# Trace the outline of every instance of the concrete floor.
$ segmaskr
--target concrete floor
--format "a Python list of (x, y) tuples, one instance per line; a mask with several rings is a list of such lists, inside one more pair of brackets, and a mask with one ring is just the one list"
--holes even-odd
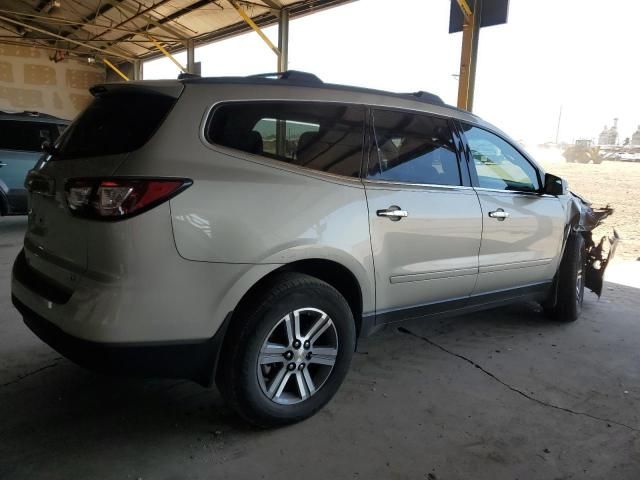
[(109, 378), (83, 370), (58, 355), (29, 332), (10, 303), (9, 284), (11, 262), (19, 250), (25, 223), (24, 218), (1, 218), (0, 227), (0, 479), (101, 479), (282, 478), (391, 479), (640, 479), (640, 297), (636, 288), (609, 283), (601, 301), (589, 293), (581, 320), (568, 326), (546, 321), (531, 304), (427, 323), (409, 322), (373, 336), (356, 356), (350, 374), (336, 398), (318, 415), (304, 423), (274, 431), (259, 431), (243, 425), (223, 403), (218, 393), (184, 381)]

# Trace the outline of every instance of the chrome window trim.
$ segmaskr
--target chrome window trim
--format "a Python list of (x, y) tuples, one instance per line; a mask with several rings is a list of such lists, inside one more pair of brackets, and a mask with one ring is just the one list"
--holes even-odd
[(235, 158), (268, 167), (332, 183), (357, 188), (363, 188), (362, 182), (359, 177), (350, 177), (312, 169), (295, 165), (282, 161), (259, 155), (253, 154), (229, 147), (226, 147), (215, 144), (209, 144), (205, 143), (205, 147), (218, 153)]
[[(493, 192), (506, 194), (555, 198), (551, 195), (534, 192), (524, 192), (459, 185), (447, 185), (399, 182), (351, 177), (294, 165), (290, 163), (267, 157), (248, 153), (241, 150), (223, 146), (209, 141), (206, 136), (206, 128), (214, 109), (223, 104), (255, 102), (270, 102), (327, 103), (356, 106), (360, 106), (366, 109), (371, 108), (391, 108), (398, 111), (406, 111), (412, 113), (432, 115), (447, 119), (455, 118), (432, 112), (407, 108), (358, 102), (306, 99), (266, 98), (255, 98), (221, 100), (213, 103), (205, 111), (199, 127), (199, 137), (204, 146), (214, 151), (237, 158), (270, 167), (276, 168), (298, 174), (333, 182), (339, 181), (343, 185), (355, 187), (370, 185), (384, 187), (422, 187), (449, 190), (471, 190), (483, 192)], [(504, 137), (487, 128), (479, 127), (497, 136), (511, 145)], [(527, 156), (523, 156), (537, 170), (537, 166), (531, 162)], [(366, 119), (363, 127), (366, 131)], [(522, 151), (515, 149), (522, 155)]]
[[(260, 155), (251, 154), (238, 149), (223, 146), (209, 141), (206, 134), (207, 126), (215, 109), (224, 104), (261, 102), (283, 102), (335, 104), (363, 107), (366, 111), (363, 121), (363, 134), (366, 138), (367, 122), (366, 115), (369, 109), (384, 108), (411, 113), (435, 116), (448, 121), (453, 119), (458, 120), (456, 117), (426, 110), (421, 110), (384, 104), (369, 103), (334, 100), (300, 99), (292, 98), (249, 98), (220, 100), (213, 103), (206, 109), (200, 123), (199, 134), (200, 140), (204, 146), (214, 151), (259, 164), (313, 177), (317, 175), (330, 177), (332, 179), (350, 182), (352, 181), (359, 182), (361, 186), (366, 182), (378, 182), (392, 185), (446, 188), (457, 189), (470, 189), (474, 187), (461, 185), (457, 186), (398, 182), (378, 180), (371, 180), (363, 178), (362, 171), (359, 177), (350, 177), (312, 169), (305, 167), (297, 166), (287, 162)], [(367, 153), (365, 149), (366, 143), (363, 139), (363, 166)], [(457, 151), (456, 155), (461, 158), (462, 152)], [(239, 152), (242, 156), (238, 157)], [(311, 171), (312, 175), (308, 175)]]
[[(350, 101), (334, 100), (303, 99), (289, 98), (267, 98), (261, 97), (259, 98), (249, 98), (220, 100), (213, 103), (206, 109), (200, 124), (199, 134), (201, 141), (206, 145), (221, 146), (208, 141), (206, 137), (206, 128), (210, 117), (214, 109), (223, 104), (236, 103), (261, 102), (286, 102), (309, 103), (325, 103), (358, 106), (365, 108), (385, 108), (397, 111), (404, 111), (412, 113), (431, 115), (447, 120), (460, 120), (454, 116), (428, 110), (420, 110), (407, 107), (401, 107), (385, 104)], [(464, 120), (471, 125), (477, 126), (474, 123)]]
[(552, 198), (558, 198), (555, 196), (551, 195), (533, 191), (520, 191), (514, 190), (494, 189), (482, 187), (472, 187), (480, 193), (484, 192), (493, 193), (514, 194), (524, 196), (530, 196)]
[(448, 185), (436, 184), (418, 183), (414, 183), (395, 181), (382, 180), (368, 179), (365, 178), (362, 180), (365, 186), (368, 184), (373, 184), (372, 187), (377, 185), (381, 186), (410, 187), (423, 187), (440, 189), (451, 190), (473, 190), (473, 187), (469, 186), (459, 185)]

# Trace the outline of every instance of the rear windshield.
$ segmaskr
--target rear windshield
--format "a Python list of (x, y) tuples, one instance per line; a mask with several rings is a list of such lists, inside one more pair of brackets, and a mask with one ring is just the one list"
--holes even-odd
[(132, 92), (133, 93), (122, 93), (106, 94), (96, 97), (65, 133), (57, 146), (57, 159), (110, 155), (131, 152), (143, 146), (151, 137), (158, 128), (175, 102), (175, 98), (161, 94)]
[(51, 123), (22, 121), (8, 120), (0, 120), (0, 149), (39, 152), (44, 141), (53, 142), (57, 139), (65, 126)]

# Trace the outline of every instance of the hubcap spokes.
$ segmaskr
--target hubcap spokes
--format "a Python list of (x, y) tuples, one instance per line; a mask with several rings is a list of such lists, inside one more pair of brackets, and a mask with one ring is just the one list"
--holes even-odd
[(336, 361), (338, 350), (338, 334), (332, 319), (324, 312), (318, 309), (308, 307), (295, 310), (281, 318), (265, 338), (258, 357), (257, 368), (258, 381), (263, 392), (269, 399), (279, 404), (294, 404), (305, 400), (316, 393), (330, 376)]

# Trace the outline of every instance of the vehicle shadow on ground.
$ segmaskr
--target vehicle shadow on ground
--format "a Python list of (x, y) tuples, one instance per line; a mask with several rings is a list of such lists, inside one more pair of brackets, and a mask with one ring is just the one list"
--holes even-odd
[[(41, 435), (67, 428), (77, 431), (77, 424), (85, 425), (88, 430), (101, 429), (111, 430), (114, 426), (113, 421), (132, 431), (142, 432), (146, 430), (153, 434), (177, 430), (205, 433), (218, 430), (253, 431), (226, 405), (216, 388), (204, 388), (188, 380), (150, 380), (107, 376), (86, 370), (58, 356), (54, 361), (7, 383), (0, 389), (3, 405), (11, 404), (12, 415), (39, 425), (35, 434)], [(397, 335), (398, 326), (411, 329), (431, 338), (477, 337), (488, 340), (536, 331), (563, 328), (563, 326), (546, 320), (541, 314), (537, 305), (525, 304), (473, 314), (425, 322), (415, 320), (395, 323), (363, 342), (353, 360), (359, 364), (375, 357), (384, 358), (392, 344), (405, 341)], [(73, 417), (74, 425), (66, 422)]]
[[(0, 402), (5, 413), (0, 428), (0, 472), (15, 474), (20, 463), (39, 462), (37, 454), (66, 456), (68, 451), (77, 451), (87, 458), (99, 457), (104, 446), (130, 456), (131, 443), (136, 444), (136, 455), (144, 456), (167, 448), (176, 449), (187, 458), (206, 452), (221, 462), (249, 454), (252, 445), (279, 433), (264, 431), (248, 426), (227, 406), (215, 388), (206, 389), (190, 381), (178, 380), (150, 380), (110, 377), (87, 371), (58, 356), (48, 365), (34, 365), (34, 370), (22, 378), (12, 380), (0, 387)], [(376, 382), (385, 382), (378, 375), (384, 368), (389, 376), (395, 376), (401, 368), (393, 365), (415, 362), (415, 353), (432, 347), (407, 334), (407, 331), (472, 356), (479, 356), (482, 351), (493, 352), (496, 345), (507, 341), (516, 342), (526, 336), (537, 339), (539, 335), (552, 337), (580, 324), (567, 324), (551, 321), (544, 317), (537, 304), (522, 304), (468, 315), (425, 321), (408, 321), (394, 324), (363, 342), (354, 358), (352, 373), (348, 376), (341, 392), (350, 392), (335, 399), (329, 407), (318, 414), (319, 421), (327, 424), (324, 428), (340, 428), (330, 425), (334, 418), (331, 412), (341, 408), (351, 408), (344, 402), (354, 402), (353, 392), (367, 404), (366, 397), (373, 396), (370, 385)], [(606, 312), (611, 307), (589, 294), (584, 310), (589, 317)], [(637, 293), (636, 289), (616, 285), (610, 299), (630, 297)], [(426, 361), (423, 375), (435, 375)], [(310, 422), (289, 428), (306, 430)], [(591, 329), (590, 318), (585, 318), (586, 329)], [(429, 355), (443, 355), (434, 348)]]

